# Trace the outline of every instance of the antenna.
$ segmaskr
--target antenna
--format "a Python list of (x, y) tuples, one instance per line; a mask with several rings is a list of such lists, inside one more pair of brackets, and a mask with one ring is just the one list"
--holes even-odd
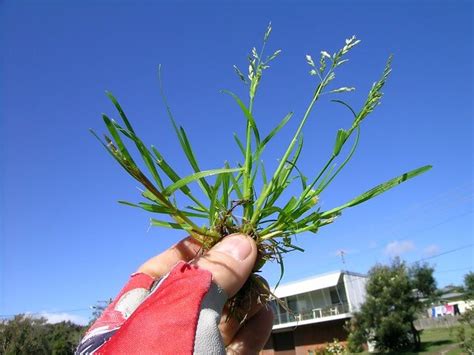
[(345, 257), (343, 256), (347, 253), (342, 249), (337, 252), (337, 255), (341, 257), (341, 261), (343, 265), (344, 270), (346, 267)]

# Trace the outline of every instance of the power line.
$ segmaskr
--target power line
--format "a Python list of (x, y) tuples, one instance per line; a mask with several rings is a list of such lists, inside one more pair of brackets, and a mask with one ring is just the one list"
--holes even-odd
[[(355, 252), (349, 252), (345, 250), (341, 249), (337, 251), (335, 255), (340, 258), (342, 250), (344, 251), (344, 259), (343, 264), (345, 265), (350, 258), (352, 257), (356, 258), (360, 257), (360, 254), (363, 254), (364, 258), (367, 254), (373, 254), (382, 250), (386, 248), (386, 246), (375, 248), (369, 248), (353, 251)], [(421, 233), (425, 231), (430, 230), (439, 226), (447, 223), (453, 220), (464, 216), (470, 214), (472, 214), (472, 210), (463, 213), (452, 216), (438, 223), (426, 227), (417, 231), (417, 233)], [(331, 261), (333, 262), (325, 263), (325, 266), (339, 265), (341, 261)], [(402, 239), (407, 237), (410, 235), (406, 234), (397, 238)], [(420, 238), (420, 236), (410, 237), (410, 239), (416, 240)]]
[[(439, 226), (447, 223), (454, 219), (456, 219), (473, 213), (473, 210), (470, 210), (463, 213), (452, 216), (440, 222), (424, 228), (414, 231), (414, 233), (418, 233), (428, 231), (426, 230), (430, 230)], [(410, 234), (406, 233), (404, 235), (397, 237), (400, 238), (405, 238), (410, 237)]]
[[(429, 257), (416, 260), (411, 262), (407, 262), (406, 264), (414, 264), (418, 262), (424, 261), (424, 260), (436, 258), (442, 256), (472, 247), (474, 246), (474, 242), (466, 245), (449, 250)], [(458, 271), (471, 270), (473, 269), (472, 265), (471, 267), (467, 267), (459, 269), (453, 269), (449, 270), (439, 271), (434, 270), (435, 273), (451, 272)], [(347, 280), (346, 283), (351, 284), (352, 282), (356, 282), (356, 280)]]
[(432, 259), (435, 258), (448, 254), (461, 250), (469, 248), (474, 246), (474, 243), (472, 243), (453, 249), (449, 250), (445, 252), (440, 253), (432, 256), (423, 258), (416, 261), (410, 263), (414, 263)]
[[(441, 213), (445, 216), (447, 211), (455, 209), (457, 205), (466, 203), (465, 200), (472, 201), (473, 196), (472, 189), (473, 191), (472, 180), (467, 183), (461, 184), (449, 190), (434, 195), (425, 200), (411, 205), (397, 213), (393, 213), (385, 217), (381, 222), (385, 224), (384, 230), (384, 234), (397, 234), (396, 231), (400, 225), (400, 220), (404, 220), (406, 222), (410, 220), (415, 221), (419, 219), (428, 213), (432, 214), (434, 208), (435, 208), (434, 213)], [(374, 223), (365, 227), (366, 230), (375, 227)]]
[[(447, 223), (453, 220), (464, 216), (470, 214), (472, 214), (473, 210), (467, 212), (450, 217), (440, 222), (422, 229), (418, 230), (417, 233), (426, 232), (424, 231), (430, 230), (439, 226)], [(378, 248), (369, 248), (361, 250), (359, 250), (353, 253), (345, 253), (347, 257), (355, 256), (355, 255), (359, 254), (364, 253), (364, 257), (367, 254), (372, 254), (381, 250), (385, 249), (386, 245)], [(409, 237), (409, 233), (399, 237), (398, 239), (401, 239)], [(325, 265), (337, 264), (340, 262), (333, 262)], [(411, 236), (410, 239), (418, 239), (419, 237), (414, 236), (416, 237)]]
[[(336, 255), (343, 258), (343, 264), (346, 264), (346, 257), (355, 256), (358, 254), (364, 253), (364, 257), (368, 254), (372, 254), (381, 250), (386, 247), (381, 247), (379, 248), (371, 248), (357, 251), (353, 253), (349, 253), (345, 250), (338, 250)], [(406, 263), (411, 264), (422, 261), (432, 259), (461, 250), (468, 248), (473, 246), (474, 244), (469, 244), (463, 246), (424, 258), (419, 259), (411, 262)], [(438, 226), (449, 222), (452, 220), (463, 216), (472, 213), (472, 210), (465, 213), (459, 214), (451, 217), (434, 225), (429, 226), (422, 230), (417, 232), (422, 232), (425, 230), (429, 230)], [(325, 266), (334, 265), (339, 265), (340, 261), (333, 261), (335, 262), (325, 263)], [(410, 239), (417, 239), (416, 237), (414, 238), (413, 237)], [(343, 254), (340, 252), (343, 251)]]
[(472, 270), (474, 267), (472, 266), (468, 267), (454, 269), (442, 270), (439, 271), (435, 270), (435, 273), (442, 273), (455, 272), (468, 270)]

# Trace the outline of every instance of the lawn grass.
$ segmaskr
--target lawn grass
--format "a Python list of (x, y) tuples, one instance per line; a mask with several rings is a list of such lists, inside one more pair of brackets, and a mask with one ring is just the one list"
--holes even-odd
[[(424, 330), (421, 334), (421, 351), (417, 352), (407, 352), (402, 354), (440, 354), (443, 351), (448, 351), (444, 354), (449, 355), (454, 355), (463, 354), (463, 353), (459, 346), (458, 342), (456, 338), (456, 329), (452, 327), (448, 328), (436, 328)], [(367, 351), (361, 354), (369, 354)], [(400, 354), (402, 353), (392, 353), (395, 354)]]
[[(458, 352), (454, 352), (451, 354), (461, 354), (457, 339), (456, 338), (456, 329), (452, 327), (448, 328), (436, 328), (424, 330), (421, 335), (422, 349), (421, 354), (432, 353), (436, 353), (446, 349), (447, 347), (453, 351), (458, 350)], [(451, 349), (454, 345), (455, 347)]]

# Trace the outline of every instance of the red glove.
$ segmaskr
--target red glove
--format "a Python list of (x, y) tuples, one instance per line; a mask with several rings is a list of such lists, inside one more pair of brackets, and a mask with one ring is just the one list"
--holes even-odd
[(199, 246), (189, 237), (164, 253), (148, 261), (131, 278), (119, 294), (87, 332), (79, 345), (75, 354), (225, 354), (225, 346), (232, 353), (249, 353), (258, 352), (264, 345), (270, 334), (273, 316), (272, 311), (255, 303), (244, 325), (232, 319), (227, 322), (221, 322), (222, 311), (228, 295), (235, 294), (250, 274), (256, 257), (256, 246), (250, 238), (243, 236), (231, 236), (226, 238), (204, 256), (190, 262), (196, 254)]

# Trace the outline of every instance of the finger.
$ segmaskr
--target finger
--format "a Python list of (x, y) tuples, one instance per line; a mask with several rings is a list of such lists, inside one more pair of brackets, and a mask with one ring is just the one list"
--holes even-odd
[(146, 261), (137, 271), (147, 274), (154, 278), (158, 278), (168, 273), (177, 262), (182, 261), (189, 261), (196, 257), (201, 248), (200, 244), (196, 240), (191, 237), (187, 237), (162, 253)]
[(197, 259), (196, 263), (199, 267), (207, 270), (212, 273), (213, 281), (224, 290), (228, 297), (232, 297), (244, 284), (251, 273), (254, 266), (257, 255), (257, 248), (255, 243), (250, 237), (239, 234), (234, 234), (224, 238), (221, 242), (218, 243), (205, 254)]
[(262, 283), (259, 287), (260, 296), (250, 297), (250, 304), (246, 306), (245, 319), (243, 320), (231, 315), (229, 317), (229, 308), (226, 306), (224, 309), (219, 326), (220, 331), (225, 345), (227, 346), (231, 341), (239, 330), (247, 320), (254, 316), (257, 312), (261, 310), (264, 305), (261, 298), (266, 292), (269, 288), (268, 281), (257, 275), (255, 277)]
[(264, 347), (271, 333), (273, 322), (273, 311), (268, 307), (263, 307), (251, 318), (243, 325), (227, 347), (227, 354), (237, 355), (238, 354), (258, 354)]
[[(228, 309), (225, 308), (219, 325), (219, 329), (221, 333), (225, 346), (229, 345), (239, 330), (245, 323), (241, 321), (234, 317), (229, 317)], [(261, 303), (253, 302), (249, 311), (246, 316), (246, 321), (255, 315), (263, 306)]]

